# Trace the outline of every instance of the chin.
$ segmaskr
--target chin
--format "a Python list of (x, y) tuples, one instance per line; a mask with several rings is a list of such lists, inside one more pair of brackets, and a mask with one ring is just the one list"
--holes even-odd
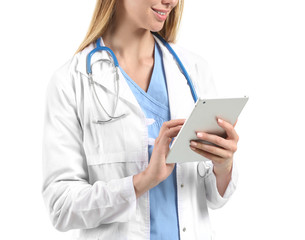
[(154, 24), (154, 25), (150, 27), (150, 31), (153, 32), (157, 32), (161, 31), (164, 25), (164, 22), (159, 24)]

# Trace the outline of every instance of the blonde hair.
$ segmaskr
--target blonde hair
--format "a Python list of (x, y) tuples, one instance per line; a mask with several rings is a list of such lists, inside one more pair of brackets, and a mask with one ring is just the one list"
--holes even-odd
[[(83, 41), (79, 47), (76, 52), (77, 53), (81, 51), (104, 34), (107, 29), (108, 28), (115, 13), (116, 0), (97, 0), (92, 18), (90, 24), (89, 28), (85, 37)], [(183, 8), (184, 4), (184, 0), (178, 0), (178, 2), (174, 9), (173, 8), (171, 12), (164, 24), (164, 26), (159, 33), (167, 42), (175, 42), (180, 24), (182, 16)]]

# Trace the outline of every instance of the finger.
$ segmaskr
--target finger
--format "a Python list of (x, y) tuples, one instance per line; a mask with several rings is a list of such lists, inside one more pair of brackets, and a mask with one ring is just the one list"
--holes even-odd
[(176, 120), (171, 120), (163, 123), (160, 130), (159, 135), (159, 136), (164, 134), (164, 132), (168, 131), (170, 129), (178, 126), (182, 126), (184, 124), (185, 120), (186, 119), (174, 119)]
[(180, 126), (173, 127), (168, 130), (165, 134), (165, 136), (169, 138), (173, 138), (177, 136), (182, 127), (182, 125), (178, 125)]
[(178, 125), (183, 125), (185, 121), (185, 119), (175, 119), (173, 120), (169, 120), (171, 121), (164, 122), (162, 126), (165, 124), (166, 127), (170, 128), (174, 127)]
[(182, 125), (180, 125), (170, 128), (168, 128), (162, 131), (162, 134), (160, 130), (160, 132), (158, 138), (156, 140), (156, 144), (164, 144), (168, 146), (173, 138), (177, 136), (182, 127)]
[(198, 149), (216, 156), (224, 159), (228, 159), (233, 157), (233, 152), (230, 151), (222, 148), (211, 145), (198, 142), (194, 141), (191, 141), (191, 147)]
[(239, 138), (238, 135), (235, 130), (233, 125), (219, 118), (217, 120), (219, 126), (223, 128), (226, 132), (229, 139), (233, 139), (237, 141), (238, 141)]
[(223, 158), (219, 157), (208, 152), (206, 152), (202, 150), (195, 148), (191, 147), (192, 150), (197, 153), (206, 158), (210, 160), (214, 163), (215, 162), (220, 164), (224, 161), (226, 161)]
[(238, 119), (237, 119), (233, 126), (234, 128), (236, 126)]
[(237, 149), (237, 145), (235, 141), (225, 139), (225, 138), (213, 134), (209, 134), (204, 132), (197, 132), (197, 137), (198, 139), (206, 141), (214, 144), (225, 149), (235, 152)]

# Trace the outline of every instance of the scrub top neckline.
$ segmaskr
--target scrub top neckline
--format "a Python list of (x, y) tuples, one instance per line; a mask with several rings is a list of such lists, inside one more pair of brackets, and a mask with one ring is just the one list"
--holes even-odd
[(128, 74), (124, 71), (120, 65), (119, 64), (119, 68), (126, 79), (127, 80), (143, 95), (149, 100), (153, 103), (165, 110), (167, 111), (168, 109), (168, 107), (159, 101), (157, 100), (148, 93), (152, 80), (155, 75), (156, 65), (156, 55), (157, 55), (156, 51), (158, 51), (157, 48), (158, 47), (156, 42), (155, 41), (154, 56), (154, 65), (149, 84), (147, 91), (147, 92), (142, 89)]

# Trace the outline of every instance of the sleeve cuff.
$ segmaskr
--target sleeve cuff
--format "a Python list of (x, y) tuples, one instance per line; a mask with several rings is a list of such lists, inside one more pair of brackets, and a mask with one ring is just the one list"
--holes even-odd
[(125, 205), (125, 210), (126, 214), (125, 217), (127, 220), (131, 220), (136, 218), (136, 209), (137, 201), (134, 187), (133, 182), (133, 176), (128, 176), (128, 177), (121, 179), (112, 180), (110, 188), (114, 189), (118, 188), (122, 188), (116, 192), (119, 192), (114, 200), (114, 205)]
[(235, 191), (238, 178), (238, 175), (236, 165), (234, 160), (233, 162), (231, 179), (227, 187), (223, 197), (219, 194), (217, 187), (216, 177), (213, 171), (210, 172), (212, 173), (208, 175), (205, 180), (207, 193), (207, 198), (209, 207), (213, 209), (219, 208), (223, 206), (229, 199), (234, 192)]

